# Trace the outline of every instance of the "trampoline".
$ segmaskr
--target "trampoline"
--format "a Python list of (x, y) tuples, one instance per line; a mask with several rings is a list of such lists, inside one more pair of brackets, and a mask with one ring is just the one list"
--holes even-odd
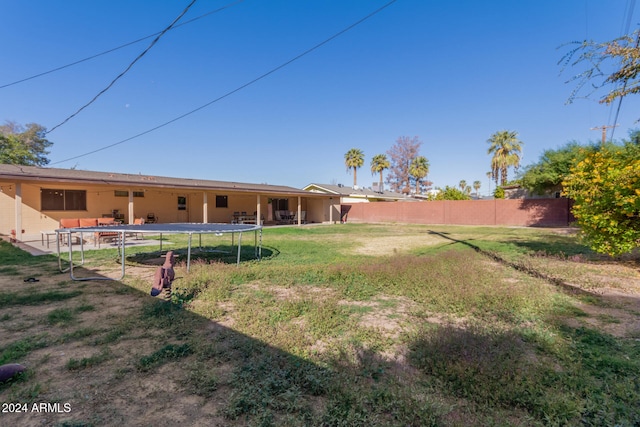
[[(234, 247), (237, 233), (237, 264), (240, 263), (242, 236), (245, 232), (254, 232), (254, 246), (256, 259), (260, 259), (262, 250), (262, 225), (240, 224), (212, 223), (155, 223), (151, 224), (129, 224), (68, 228), (55, 230), (56, 236), (59, 269), (63, 273), (69, 271), (72, 280), (80, 281), (93, 280), (121, 280), (125, 275), (125, 251), (127, 234), (160, 234), (160, 251), (162, 251), (162, 234), (188, 234), (187, 263), (187, 272), (189, 272), (192, 248), (192, 238), (194, 234), (200, 236), (199, 244), (202, 251), (201, 238), (203, 234), (213, 234), (217, 236), (222, 236), (226, 234), (231, 234), (231, 247)], [(80, 265), (84, 265), (84, 252), (83, 233), (104, 233), (106, 232), (115, 234), (121, 262), (121, 276), (116, 279), (105, 277), (75, 277), (73, 272), (74, 266), (72, 254), (72, 241), (73, 235), (80, 234)], [(68, 243), (68, 268), (62, 268), (62, 255), (60, 247), (60, 240), (65, 236)]]

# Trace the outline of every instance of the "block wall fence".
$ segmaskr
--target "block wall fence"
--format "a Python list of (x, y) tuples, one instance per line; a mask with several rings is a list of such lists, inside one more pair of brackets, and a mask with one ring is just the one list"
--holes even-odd
[(378, 202), (345, 204), (341, 205), (342, 220), (347, 222), (364, 223), (390, 222), (420, 224), (482, 225), (527, 226), (556, 227), (567, 226), (574, 221), (571, 211), (571, 200), (564, 198), (550, 198), (548, 199), (506, 199), (484, 200), (468, 200), (456, 201), (452, 200), (413, 202)]

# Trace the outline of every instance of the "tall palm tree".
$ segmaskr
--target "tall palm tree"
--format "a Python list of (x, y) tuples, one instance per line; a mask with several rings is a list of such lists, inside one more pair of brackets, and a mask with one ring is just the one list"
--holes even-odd
[(480, 197), (479, 196), (479, 190), (481, 187), (481, 181), (477, 180), (473, 182), (473, 187), (476, 192), (476, 198)]
[(355, 148), (351, 148), (345, 155), (345, 164), (348, 170), (353, 169), (354, 175), (354, 182), (353, 186), (356, 187), (357, 185), (357, 168), (361, 167), (364, 163), (364, 154), (362, 150)]
[(379, 189), (383, 189), (383, 170), (390, 168), (390, 162), (385, 154), (378, 154), (372, 157), (371, 164), (370, 163), (372, 175), (379, 172)]
[(517, 137), (517, 132), (504, 130), (496, 132), (487, 141), (490, 145), (487, 154), (493, 154), (491, 161), (491, 167), (492, 177), (495, 181), (497, 186), (499, 180), (501, 185), (506, 185), (507, 181), (507, 175), (508, 167), (512, 166), (517, 169), (520, 164), (520, 155), (523, 143)]
[(459, 186), (461, 190), (461, 191), (465, 192), (464, 191), (467, 186), (466, 180), (462, 180), (459, 182)]
[(429, 169), (429, 162), (427, 158), (423, 156), (418, 156), (412, 160), (409, 168), (409, 172), (411, 176), (415, 178), (416, 182), (416, 194), (419, 194), (420, 181), (428, 175)]

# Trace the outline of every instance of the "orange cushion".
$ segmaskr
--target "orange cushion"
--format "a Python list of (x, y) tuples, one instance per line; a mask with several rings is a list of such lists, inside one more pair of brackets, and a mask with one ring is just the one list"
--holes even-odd
[(80, 217), (79, 222), (80, 227), (94, 227), (98, 225), (98, 221), (97, 218), (81, 218)]
[(63, 228), (73, 228), (78, 227), (80, 226), (80, 222), (78, 218), (63, 218), (61, 219), (60, 220), (60, 227)]

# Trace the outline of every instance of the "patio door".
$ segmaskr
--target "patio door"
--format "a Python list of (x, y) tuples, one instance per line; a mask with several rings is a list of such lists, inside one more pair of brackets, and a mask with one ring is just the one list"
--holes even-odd
[(177, 222), (189, 222), (188, 200), (187, 196), (177, 196)]

